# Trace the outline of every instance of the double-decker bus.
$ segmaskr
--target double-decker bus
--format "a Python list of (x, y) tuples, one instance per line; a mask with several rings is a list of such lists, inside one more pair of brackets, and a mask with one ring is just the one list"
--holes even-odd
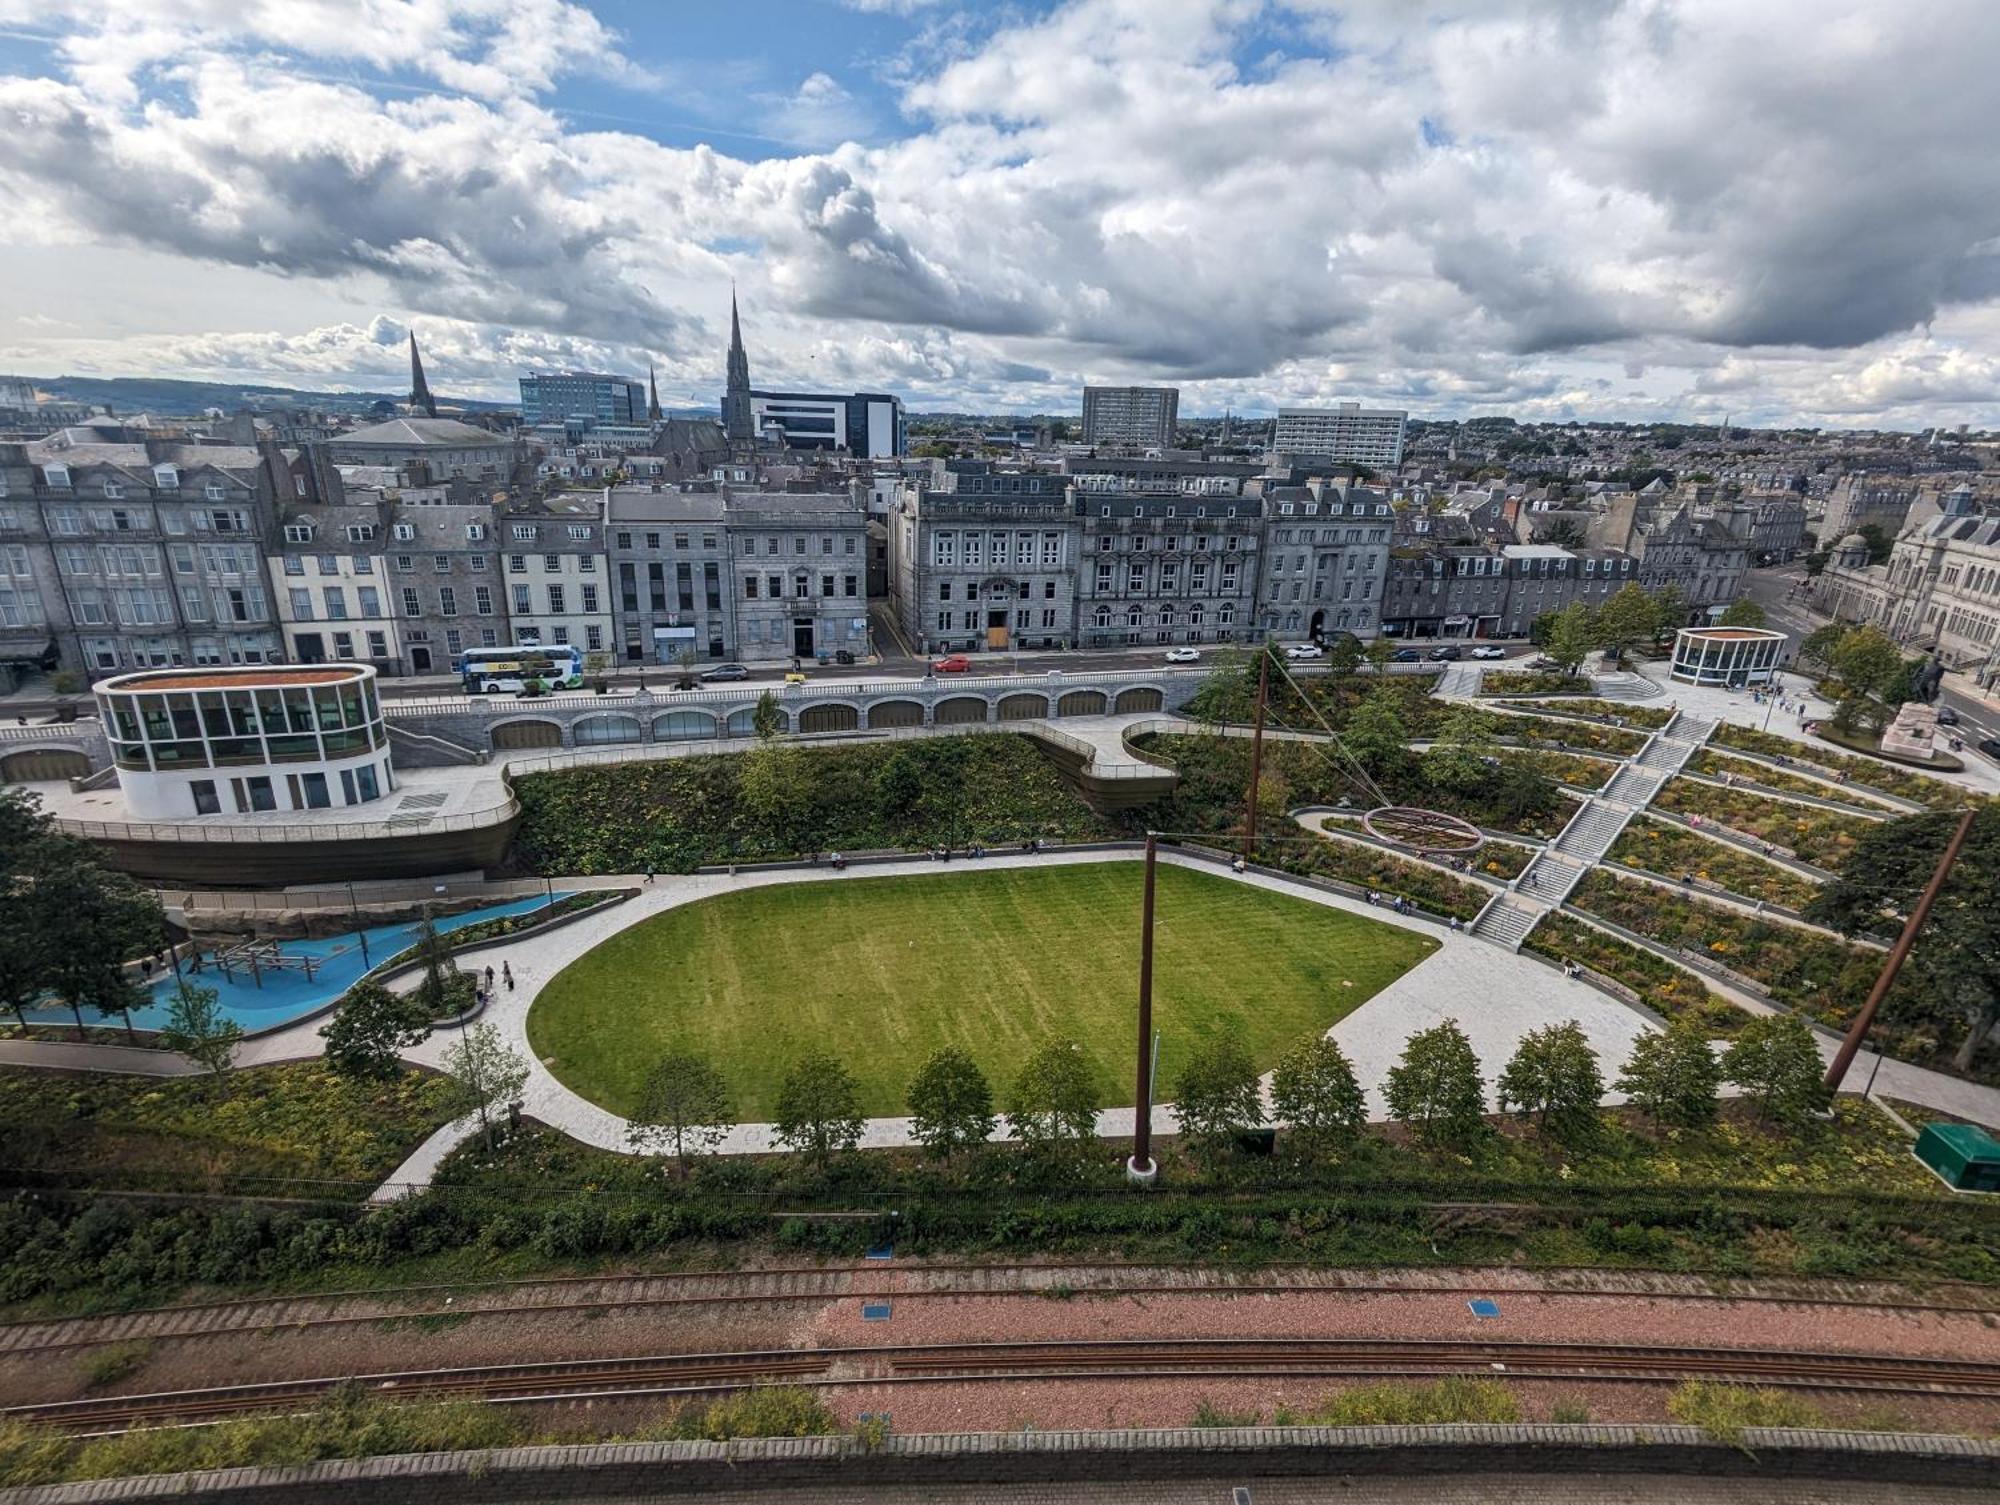
[(523, 645), (469, 649), (460, 655), (456, 665), (467, 693), (519, 692), (530, 682), (538, 682), (544, 689), (577, 688), (583, 684), (583, 657), (574, 645)]

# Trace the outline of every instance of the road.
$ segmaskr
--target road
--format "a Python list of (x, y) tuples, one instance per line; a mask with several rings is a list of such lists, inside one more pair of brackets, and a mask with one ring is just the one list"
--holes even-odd
[[(1789, 652), (1795, 657), (1802, 639), (1831, 620), (1813, 609), (1804, 595), (1805, 567), (1802, 563), (1750, 572), (1747, 594), (1765, 610), (1769, 627), (1785, 631), (1790, 639)], [(1958, 733), (1965, 738), (1967, 755), (1982, 741), (2000, 738), (2000, 716), (1981, 698), (1961, 692), (1948, 679), (1939, 696), (1938, 706), (1951, 708), (1960, 718)]]

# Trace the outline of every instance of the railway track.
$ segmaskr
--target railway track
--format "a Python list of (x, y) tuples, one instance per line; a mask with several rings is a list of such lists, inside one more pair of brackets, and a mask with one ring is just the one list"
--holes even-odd
[(1262, 1338), (1258, 1339), (1102, 1340), (799, 1349), (676, 1355), (371, 1374), (84, 1399), (5, 1408), (0, 1417), (90, 1436), (150, 1425), (202, 1423), (247, 1413), (298, 1411), (346, 1384), (379, 1395), (510, 1404), (595, 1401), (711, 1393), (778, 1381), (819, 1386), (1163, 1378), (1426, 1378), (1467, 1373), (1525, 1379), (1659, 1384), (1700, 1379), (1932, 1397), (2000, 1398), (2000, 1363), (1903, 1356), (1775, 1350), (1502, 1341)]
[(136, 1341), (180, 1340), (359, 1327), (382, 1324), (602, 1315), (614, 1311), (720, 1309), (872, 1299), (961, 1299), (1007, 1295), (1283, 1295), (1306, 1294), (1483, 1296), (1554, 1295), (1570, 1299), (1660, 1299), (1728, 1306), (1747, 1302), (1948, 1314), (2000, 1315), (2000, 1291), (1974, 1286), (1941, 1286), (1921, 1299), (1899, 1288), (1856, 1282), (1737, 1282), (1719, 1292), (1688, 1276), (1590, 1270), (1555, 1276), (1544, 1286), (1522, 1287), (1518, 1275), (1479, 1279), (1478, 1272), (1350, 1271), (1278, 1266), (1244, 1270), (1138, 1262), (1055, 1264), (926, 1263), (895, 1266), (872, 1262), (858, 1265), (620, 1277), (587, 1277), (330, 1292), (308, 1297), (217, 1301), (88, 1317), (31, 1320), (0, 1324), (0, 1359)]

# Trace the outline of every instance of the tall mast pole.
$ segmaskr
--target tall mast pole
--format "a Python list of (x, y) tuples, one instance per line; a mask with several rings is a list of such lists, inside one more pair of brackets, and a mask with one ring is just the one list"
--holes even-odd
[(1259, 673), (1254, 720), (1249, 783), (1246, 799), (1245, 832), (1243, 855), (1246, 861), (1254, 859), (1256, 842), (1258, 793), (1261, 780), (1262, 747), (1268, 696), (1269, 647), (1267, 643), (1259, 648)]
[(1869, 996), (1848, 1031), (1827, 1072), (1824, 1085), (1829, 1093), (1837, 1091), (1873, 1022), (1881, 1004), (1896, 979), (1966, 841), (1975, 816), (1974, 808), (1966, 809), (1930, 879), (1914, 907), (1899, 938), (1889, 954)]
[(1134, 1152), (1127, 1165), (1128, 1178), (1139, 1184), (1150, 1184), (1158, 1173), (1150, 1150), (1152, 1085), (1150, 1077), (1152, 1024), (1152, 985), (1157, 835), (1149, 831), (1145, 845), (1136, 1058)]

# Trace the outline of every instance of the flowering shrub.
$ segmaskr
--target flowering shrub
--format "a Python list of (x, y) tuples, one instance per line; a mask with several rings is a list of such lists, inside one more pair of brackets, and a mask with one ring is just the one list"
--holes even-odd
[(1295, 873), (1325, 876), (1408, 899), (1429, 912), (1471, 920), (1490, 897), (1489, 890), (1428, 867), (1360, 844), (1327, 837), (1306, 845), (1295, 844), (1259, 848), (1258, 861)]
[(1488, 670), (1482, 678), (1480, 689), (1481, 695), (1504, 695), (1527, 696), (1560, 695), (1589, 696), (1594, 688), (1588, 675), (1568, 675), (1552, 671)]
[[(1589, 715), (1616, 719), (1632, 727), (1655, 729), (1665, 725), (1674, 714), (1669, 710), (1595, 698), (1565, 697), (1559, 703), (1545, 708), (1566, 715)], [(1505, 701), (1498, 709), (1527, 708), (1536, 704), (1530, 701)]]
[(1840, 800), (1867, 809), (1884, 808), (1871, 803), (1868, 796), (1876, 792), (1854, 785), (1840, 786), (1828, 784), (1709, 749), (1702, 749), (1689, 764), (1690, 770), (1715, 778), (1727, 777), (1732, 783), (1753, 785), (1825, 799)]
[(1740, 896), (1799, 909), (1819, 892), (1817, 883), (1755, 855), (1706, 838), (1684, 828), (1641, 818), (1628, 825), (1606, 855), (1610, 860), (1675, 879), (1690, 873)]

